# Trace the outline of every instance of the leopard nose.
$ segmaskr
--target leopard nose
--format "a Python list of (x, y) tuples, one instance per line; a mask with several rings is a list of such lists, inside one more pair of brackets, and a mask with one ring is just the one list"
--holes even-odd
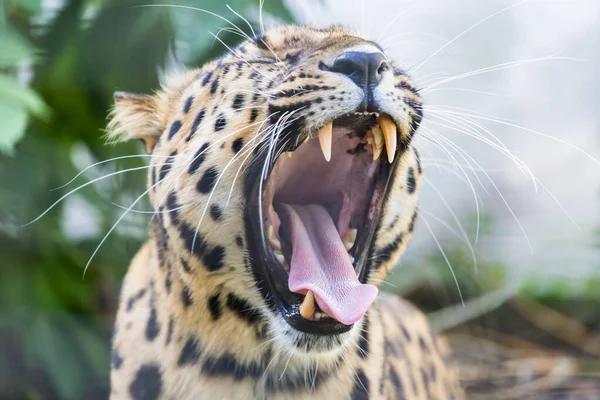
[(382, 80), (382, 73), (389, 67), (385, 58), (381, 53), (351, 52), (346, 52), (336, 58), (333, 65), (330, 70), (348, 76), (357, 85), (361, 88), (366, 91), (376, 86)]

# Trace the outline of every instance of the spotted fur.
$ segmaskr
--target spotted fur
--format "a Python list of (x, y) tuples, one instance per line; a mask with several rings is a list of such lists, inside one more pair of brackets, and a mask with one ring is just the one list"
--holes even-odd
[[(111, 398), (116, 399), (144, 399), (325, 398), (462, 399), (454, 369), (447, 363), (447, 352), (430, 330), (423, 314), (401, 299), (382, 294), (363, 318), (348, 332), (332, 337), (309, 335), (294, 330), (271, 306), (261, 291), (248, 249), (249, 235), (244, 215), (248, 195), (247, 184), (252, 161), (264, 156), (265, 145), (284, 130), (313, 132), (334, 117), (333, 110), (354, 109), (362, 93), (348, 77), (328, 71), (326, 67), (344, 50), (380, 52), (379, 46), (339, 27), (321, 29), (289, 26), (278, 28), (237, 47), (230, 54), (196, 69), (171, 77), (158, 93), (149, 97), (117, 93), (115, 110), (109, 128), (111, 140), (141, 139), (153, 155), (149, 171), (149, 195), (155, 212), (149, 240), (134, 258), (124, 281), (113, 341)], [(374, 95), (388, 114), (404, 124), (400, 128), (399, 162), (369, 256), (369, 280), (376, 285), (397, 262), (414, 229), (421, 172), (418, 155), (410, 142), (421, 120), (421, 98), (408, 77), (390, 62)]]

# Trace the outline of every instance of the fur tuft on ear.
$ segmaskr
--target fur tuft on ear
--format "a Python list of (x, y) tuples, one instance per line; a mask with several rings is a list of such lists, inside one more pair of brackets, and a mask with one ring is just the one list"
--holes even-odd
[(155, 96), (143, 95), (124, 92), (114, 92), (115, 105), (110, 116), (110, 121), (107, 128), (107, 138), (109, 143), (116, 143), (132, 139), (137, 139), (143, 141), (147, 152), (151, 153), (165, 128), (164, 125), (164, 119), (159, 106), (159, 98)]

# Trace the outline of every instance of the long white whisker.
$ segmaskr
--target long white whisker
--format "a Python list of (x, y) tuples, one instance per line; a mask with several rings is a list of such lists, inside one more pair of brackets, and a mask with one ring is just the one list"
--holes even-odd
[(565, 61), (583, 61), (583, 60), (571, 57), (560, 57), (552, 55), (549, 56), (541, 57), (498, 64), (494, 66), (487, 67), (464, 73), (440, 80), (419, 90), (423, 95), (435, 87), (454, 81), (467, 78), (492, 72), (495, 72), (542, 61), (556, 60)]
[[(434, 142), (432, 143), (438, 144), (442, 150), (446, 152), (456, 163), (457, 167), (462, 171), (465, 178), (469, 183), (470, 188), (473, 195), (474, 200), (476, 208), (476, 214), (477, 220), (475, 236), (475, 243), (479, 242), (478, 241), (480, 228), (480, 212), (479, 199), (477, 195), (476, 191), (472, 182), (468, 175), (461, 165), (452, 154), (446, 149), (439, 140), (446, 141), (448, 140), (430, 129), (426, 129), (434, 136), (438, 136), (440, 139), (437, 141), (433, 138), (428, 139)], [(484, 185), (480, 180), (478, 175), (475, 175), (475, 177), (482, 187)], [(466, 163), (470, 164), (468, 160), (463, 156), (462, 157)], [(460, 224), (457, 218), (456, 219), (458, 224)]]
[(248, 40), (252, 41), (252, 38), (249, 36), (241, 29), (235, 24), (226, 18), (218, 14), (211, 12), (207, 10), (195, 7), (182, 5), (170, 4), (147, 4), (145, 5), (141, 5), (133, 6), (134, 8), (143, 7), (157, 7), (176, 8), (189, 10), (202, 12), (218, 18), (224, 21), (229, 24), (235, 29), (243, 35)]
[[(70, 195), (80, 190), (101, 180), (106, 179), (113, 176), (128, 172), (146, 169), (150, 168), (150, 166), (144, 166), (140, 167), (130, 168), (114, 172), (108, 174), (94, 179), (81, 185), (62, 196), (57, 200), (48, 208), (41, 214), (33, 220), (21, 226), (24, 227), (33, 224), (39, 220), (57, 205), (63, 200)], [(172, 163), (166, 163), (162, 164), (158, 164), (158, 166), (167, 165), (172, 165)]]
[(170, 158), (170, 156), (163, 156), (147, 154), (138, 154), (134, 155), (131, 155), (115, 157), (110, 159), (100, 161), (88, 166), (83, 169), (78, 173), (70, 180), (66, 183), (60, 186), (50, 190), (50, 191), (54, 191), (59, 190), (69, 185), (85, 172), (90, 169), (107, 163), (124, 159), (137, 158), (143, 158), (145, 157), (150, 158), (154, 157), (159, 158)]
[(380, 42), (383, 36), (392, 24), (397, 21), (400, 17), (408, 13), (421, 6), (420, 4), (413, 4), (415, 5), (409, 7), (405, 9), (400, 12), (384, 26), (381, 32), (377, 38), (376, 41), (378, 43)]
[(253, 36), (256, 37), (256, 34), (252, 26), (247, 19), (234, 10), (232, 7), (227, 4), (226, 5), (226, 6), (230, 11), (243, 20), (247, 24), (251, 31)]
[(477, 275), (478, 271), (478, 264), (477, 260), (476, 253), (473, 246), (466, 235), (464, 231), (460, 233), (442, 219), (435, 215), (427, 211), (421, 206), (419, 209), (419, 213), (425, 213), (429, 217), (434, 219), (444, 226), (446, 228), (455, 236), (459, 239), (466, 245), (468, 249), (474, 264), (474, 270)]
[(434, 52), (424, 60), (412, 71), (413, 73), (417, 71), (427, 63), (427, 62), (440, 53), (453, 43), (469, 32), (485, 22), (493, 18), (498, 15), (503, 13), (524, 3), (529, 0), (522, 0), (517, 3), (499, 10), (475, 23), (457, 35)]
[(453, 268), (444, 250), (426, 219), (425, 217), (421, 216), (421, 219), (424, 223), (432, 236), (433, 239), (441, 253), (450, 271), (455, 283), (461, 302), (464, 308), (465, 303), (463, 297), (458, 281)]
[[(530, 241), (528, 236), (523, 226), (498, 187), (491, 177), (485, 171), (483, 172), (490, 182), (498, 194), (512, 216), (515, 220), (517, 224), (524, 236), (528, 246), (531, 254), (533, 254), (533, 248)], [(481, 168), (478, 162), (474, 160), (471, 156), (451, 141), (448, 139), (440, 135), (438, 135), (440, 139), (447, 143), (456, 150), (460, 154), (464, 154), (463, 158), (466, 157), (470, 159), (475, 165)]]
[(540, 136), (557, 142), (565, 145), (579, 152), (584, 155), (596, 164), (600, 166), (600, 160), (599, 160), (581, 148), (573, 144), (562, 139), (557, 138), (547, 134), (522, 126), (507, 122), (493, 118), (488, 118), (475, 115), (470, 115), (472, 118), (485, 120), (503, 125), (508, 126), (531, 133), (535, 134)]
[[(459, 117), (442, 113), (432, 112), (432, 116), (450, 124), (450, 126), (429, 120), (430, 124), (436, 125), (459, 132), (478, 140), (486, 144), (505, 155), (515, 163), (515, 164), (524, 175), (529, 176), (534, 184), (534, 187), (537, 193), (537, 188), (533, 174), (529, 167), (515, 155), (508, 148), (499, 138), (486, 128), (470, 121), (462, 119)], [(485, 137), (479, 132), (470, 127), (474, 125), (478, 129), (480, 129), (486, 133), (496, 141), (495, 143)], [(464, 127), (466, 123), (468, 127)]]
[[(210, 202), (219, 183), (228, 167), (238, 158), (234, 156), (227, 164), (221, 172), (215, 183), (207, 200), (203, 212), (199, 221), (196, 227), (196, 229), (192, 243), (192, 252), (193, 252), (200, 226), (208, 209), (210, 205)], [(258, 125), (264, 123), (268, 118), (268, 116), (265, 120), (254, 123), (237, 130), (228, 135), (230, 135), (249, 128), (250, 127)]]

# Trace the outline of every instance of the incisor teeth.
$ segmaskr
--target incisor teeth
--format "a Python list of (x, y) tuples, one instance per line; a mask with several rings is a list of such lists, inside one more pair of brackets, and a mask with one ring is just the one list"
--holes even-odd
[(386, 115), (382, 115), (378, 118), (378, 122), (381, 128), (385, 142), (385, 144), (387, 151), (388, 160), (391, 164), (394, 159), (397, 146), (397, 129), (396, 125), (390, 117)]
[(301, 305), (300, 306), (300, 313), (304, 319), (311, 319), (313, 316), (315, 312), (314, 296), (312, 292), (308, 291)]
[(344, 234), (342, 238), (342, 240), (347, 251), (349, 251), (354, 245), (356, 240), (357, 234), (357, 229), (348, 229)]
[(333, 122), (329, 122), (319, 130), (318, 135), (319, 140), (321, 149), (325, 158), (328, 163), (331, 159), (332, 137)]
[(276, 237), (273, 226), (269, 225), (267, 228), (267, 237), (271, 246), (274, 250), (281, 250), (281, 244), (277, 237)]

